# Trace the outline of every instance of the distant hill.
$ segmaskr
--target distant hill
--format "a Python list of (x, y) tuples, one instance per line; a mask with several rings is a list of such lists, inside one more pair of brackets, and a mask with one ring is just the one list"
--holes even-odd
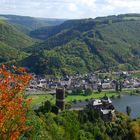
[(90, 19), (68, 20), (69, 21), (50, 19), (41, 19), (28, 17), (5, 15), (0, 15), (0, 63), (4, 63), (21, 65), (27, 67), (29, 71), (38, 73), (39, 74), (50, 74), (59, 75), (66, 74), (85, 73), (97, 70), (106, 70), (110, 69), (115, 70), (130, 70), (139, 69), (140, 67), (140, 14), (127, 14), (123, 15), (103, 17), (98, 17), (94, 19)]
[(19, 30), (14, 26), (5, 21), (1, 20), (0, 21), (0, 63), (5, 62), (6, 62), (10, 61), (14, 59), (18, 59), (23, 57), (26, 56), (26, 53), (20, 50), (22, 49), (30, 46), (34, 44), (35, 41), (33, 39), (26, 35), (22, 32)]
[(10, 15), (0, 15), (0, 19), (6, 20), (11, 23), (16, 25), (24, 31), (26, 32), (29, 31), (37, 29), (41, 27), (48, 26), (53, 26), (58, 25), (64, 22), (64, 20), (62, 19), (53, 19), (49, 18), (51, 19), (47, 18), (35, 18), (26, 16)]
[[(140, 33), (140, 14), (127, 14), (125, 15), (113, 16), (94, 18), (96, 19), (90, 19), (72, 20), (66, 21), (60, 25), (55, 26), (53, 27), (41, 28), (31, 32), (30, 34), (32, 37), (44, 40), (44, 41), (35, 45), (25, 50), (29, 52), (34, 54), (27, 58), (23, 62), (24, 66), (30, 67), (34, 71), (38, 73), (46, 73), (59, 75), (60, 74), (64, 74), (83, 73), (96, 70), (102, 69), (106, 69), (106, 70), (110, 68), (114, 70), (122, 69), (129, 70), (136, 69), (140, 68), (140, 37), (139, 39)], [(33, 58), (36, 58), (35, 64), (31, 63)], [(37, 69), (34, 68), (37, 67)]]
[(60, 25), (52, 27), (46, 27), (40, 28), (36, 30), (30, 32), (30, 35), (33, 37), (38, 38), (44, 40), (48, 39), (48, 38), (66, 30), (72, 30), (70, 29), (74, 30), (83, 31), (81, 32), (86, 31), (92, 29), (96, 27), (98, 26), (96, 25), (103, 25), (113, 22), (113, 23), (118, 22), (130, 20), (132, 21), (133, 20), (140, 20), (140, 14), (126, 14), (124, 15), (114, 16), (102, 17), (98, 17), (94, 19), (90, 18), (91, 19), (86, 19), (72, 20), (68, 20), (66, 21)]
[(12, 63), (20, 60), (28, 56), (29, 54), (23, 51), (25, 47), (26, 48), (27, 48), (31, 46), (36, 42), (38, 42), (37, 40), (33, 39), (27, 35), (30, 31), (44, 26), (51, 26), (60, 24), (65, 20), (54, 19), (50, 19), (36, 18), (23, 16), (11, 15), (0, 15), (0, 63)]

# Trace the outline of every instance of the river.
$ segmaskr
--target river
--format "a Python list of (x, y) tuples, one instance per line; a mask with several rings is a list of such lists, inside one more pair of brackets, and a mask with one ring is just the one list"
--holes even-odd
[(140, 117), (140, 96), (131, 95), (133, 96), (129, 95), (125, 95), (120, 98), (112, 99), (112, 102), (116, 110), (120, 112), (126, 112), (126, 106), (130, 106), (132, 111), (131, 112), (131, 117), (134, 118)]
[[(134, 118), (140, 117), (140, 96), (130, 95), (124, 95), (120, 98), (118, 98), (112, 99), (112, 103), (117, 111), (126, 113), (126, 106), (130, 106), (132, 111), (131, 112), (131, 117)], [(78, 110), (81, 109), (89, 103), (84, 101), (82, 102), (72, 103), (72, 107), (74, 110)]]

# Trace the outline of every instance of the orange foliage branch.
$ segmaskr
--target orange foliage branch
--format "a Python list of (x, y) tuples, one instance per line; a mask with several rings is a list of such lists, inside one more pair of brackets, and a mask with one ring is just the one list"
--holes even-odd
[(3, 64), (0, 69), (0, 139), (7, 140), (5, 139), (15, 140), (18, 138), (20, 134), (28, 129), (26, 125), (26, 113), (28, 109), (28, 105), (26, 104), (30, 101), (27, 101), (24, 99), (23, 92), (25, 90), (31, 79), (31, 75), (27, 74), (24, 68), (17, 68), (14, 66), (12, 70), (15, 73), (11, 73)]

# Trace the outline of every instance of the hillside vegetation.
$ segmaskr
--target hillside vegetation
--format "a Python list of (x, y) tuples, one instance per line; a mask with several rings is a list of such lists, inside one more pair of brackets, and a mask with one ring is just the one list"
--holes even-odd
[[(33, 37), (44, 40), (44, 41), (38, 44), (34, 45), (26, 50), (27, 52), (34, 53), (28, 59), (24, 61), (24, 65), (28, 67), (30, 66), (32, 70), (38, 73), (46, 73), (59, 75), (60, 74), (64, 74), (85, 73), (90, 71), (99, 70), (107, 70), (110, 68), (114, 70), (122, 69), (125, 70), (131, 70), (140, 68), (140, 40), (139, 36), (140, 32), (140, 14), (128, 14), (126, 15), (112, 16), (93, 19), (72, 20), (66, 21), (60, 25), (52, 27), (42, 28), (31, 32), (30, 35)], [(38, 70), (35, 69), (35, 64), (31, 63), (33, 58), (39, 58), (36, 61), (36, 65), (38, 68)]]
[(140, 32), (140, 14), (127, 14), (125, 15), (112, 16), (104, 17), (99, 17), (94, 19), (90, 19), (68, 20), (68, 21), (52, 19), (41, 19), (28, 17), (5, 15), (0, 15), (0, 52), (1, 56), (0, 59), (0, 63), (10, 63), (14, 61), (17, 65), (21, 65), (27, 67), (30, 72), (35, 72), (38, 74), (52, 74), (57, 75), (81, 73), (85, 73), (94, 71), (98, 70), (107, 71), (110, 69), (115, 70), (134, 70), (140, 68), (140, 40), (139, 36)]
[(11, 61), (11, 60), (15, 59), (15, 60), (20, 58), (24, 58), (22, 57), (26, 56), (26, 53), (20, 50), (23, 48), (29, 47), (29, 46), (33, 45), (34, 41), (34, 40), (20, 31), (14, 26), (4, 21), (0, 20), (0, 63), (5, 62)]
[(62, 19), (55, 19), (41, 18), (37, 18), (25, 16), (11, 15), (0, 15), (0, 19), (6, 20), (7, 21), (19, 27), (19, 29), (20, 29), (25, 32), (29, 32), (29, 31), (37, 29), (41, 27), (48, 26), (53, 26), (63, 23), (64, 20)]

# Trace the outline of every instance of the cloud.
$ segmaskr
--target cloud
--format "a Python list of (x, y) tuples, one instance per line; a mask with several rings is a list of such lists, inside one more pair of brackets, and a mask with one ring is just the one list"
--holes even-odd
[(140, 13), (140, 0), (113, 0), (115, 1), (110, 0), (106, 0), (107, 4), (112, 6), (112, 8), (113, 6), (116, 12), (117, 10), (119, 14), (120, 13), (123, 11), (123, 13)]
[(0, 0), (0, 14), (12, 14), (25, 15), (37, 17), (45, 17), (64, 18), (87, 18), (91, 17), (93, 18), (97, 16), (103, 16), (115, 14), (128, 13), (140, 13), (140, 0)]
[(120, 0), (116, 0), (112, 1), (113, 0), (107, 0), (107, 3), (111, 5), (112, 5), (117, 8), (121, 8), (125, 7), (128, 8), (129, 11), (129, 8), (134, 8), (139, 7), (140, 9), (140, 1), (138, 0), (122, 0), (124, 1)]
[(73, 12), (77, 10), (77, 8), (76, 4), (72, 3), (70, 3), (69, 6), (69, 10)]
[(92, 7), (96, 6), (95, 2), (97, 1), (95, 0), (79, 0), (79, 4), (80, 3), (86, 6), (94, 8)]

